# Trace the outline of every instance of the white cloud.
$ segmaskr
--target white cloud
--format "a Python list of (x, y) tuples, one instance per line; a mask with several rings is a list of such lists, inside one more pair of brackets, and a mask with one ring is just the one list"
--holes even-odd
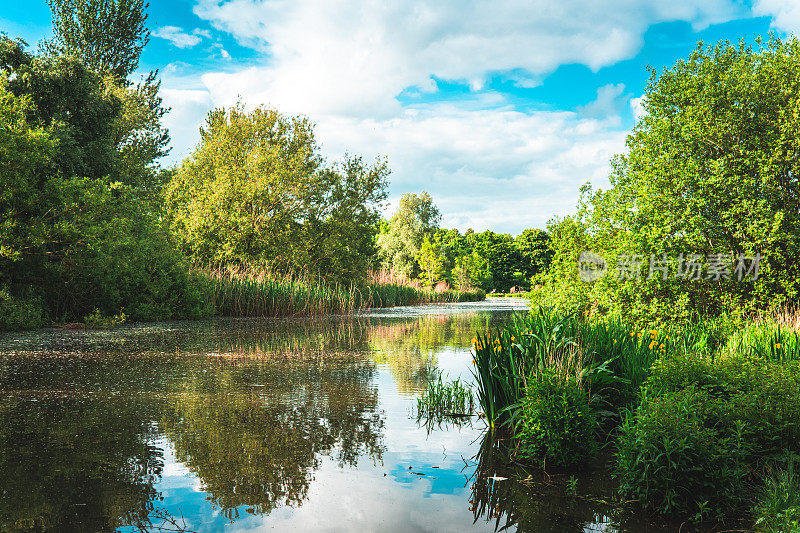
[(455, 0), (431, 2), (307, 2), (240, 0), (199, 0), (194, 12), (220, 30), (229, 32), (242, 43), (271, 55), (267, 64), (221, 78), (219, 82), (232, 85), (239, 93), (251, 95), (249, 89), (289, 112), (335, 112), (364, 116), (388, 116), (400, 111), (394, 99), (404, 88), (424, 84), (432, 75), (442, 79), (463, 81), (478, 91), (489, 74), (516, 69), (537, 75), (549, 72), (564, 63), (583, 63), (594, 70), (632, 56), (641, 48), (643, 33), (652, 23), (668, 20), (687, 20), (699, 27), (733, 17), (737, 12), (729, 0), (618, 0), (612, 3), (581, 0), (516, 2), (510, 1), (492, 2)]
[(605, 184), (610, 157), (624, 148), (625, 133), (614, 128), (610, 121), (582, 118), (572, 112), (538, 112), (529, 114), (511, 110), (471, 110), (451, 105), (438, 104), (408, 110), (395, 118), (380, 120), (349, 117), (328, 117), (318, 122), (318, 137), (323, 140), (325, 152), (334, 156), (354, 147), (369, 157), (384, 154), (389, 154), (393, 198), (406, 191), (429, 190), (444, 215), (444, 224), (451, 227), (517, 232), (524, 227), (541, 227), (555, 214), (564, 214), (574, 210), (578, 187), (588, 179), (599, 185)]
[[(167, 101), (178, 112), (170, 120), (177, 159), (186, 155), (185, 149), (198, 139), (195, 132), (190, 141), (175, 133), (196, 131), (208, 107), (234, 104), (240, 96), (250, 107), (265, 104), (287, 113), (307, 115), (318, 124), (317, 135), (329, 157), (340, 156), (345, 150), (370, 156), (387, 155), (392, 171), (390, 197), (396, 199), (402, 192), (428, 189), (442, 209), (447, 225), (516, 232), (525, 227), (542, 226), (550, 216), (573, 211), (579, 185), (588, 180), (605, 184), (610, 156), (623, 149), (625, 132), (619, 130), (619, 115), (629, 105), (622, 85), (609, 85), (599, 89), (596, 101), (575, 112), (540, 111), (529, 113), (516, 112), (500, 94), (485, 89), (489, 77), (500, 74), (522, 87), (533, 87), (561, 64), (581, 63), (595, 70), (635, 55), (641, 47), (644, 33), (651, 24), (669, 20), (684, 20), (699, 28), (741, 15), (731, 0), (617, 0), (611, 3), (588, 0), (552, 0), (483, 2), (478, 0), (337, 2), (274, 0), (199, 0), (194, 12), (218, 30), (231, 33), (239, 43), (262, 52), (264, 60), (244, 69), (208, 72), (193, 81), (192, 90), (170, 92)], [(435, 79), (463, 83), (473, 92), (455, 102), (403, 107), (397, 97), (404, 92), (409, 96), (433, 95), (439, 90)]]
[(194, 47), (202, 41), (202, 37), (210, 38), (210, 32), (207, 30), (196, 29), (191, 33), (184, 32), (181, 27), (171, 26), (164, 26), (151, 33), (153, 36), (167, 40), (171, 42), (175, 46), (182, 49)]
[(624, 105), (626, 100), (623, 95), (626, 86), (622, 83), (605, 85), (597, 89), (597, 99), (586, 105), (578, 108), (578, 112), (584, 116), (594, 118), (602, 118), (615, 117), (619, 120), (619, 109)]
[(638, 120), (645, 114), (644, 105), (643, 107), (644, 96), (629, 99), (629, 104), (634, 117), (634, 120), (638, 122)]
[(784, 31), (796, 33), (800, 33), (800, 4), (795, 0), (756, 0), (753, 6), (753, 13), (756, 15), (774, 17), (771, 22), (771, 26)]

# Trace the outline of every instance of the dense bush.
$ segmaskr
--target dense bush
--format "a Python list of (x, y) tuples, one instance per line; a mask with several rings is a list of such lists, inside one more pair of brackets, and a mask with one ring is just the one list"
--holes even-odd
[(43, 312), (41, 301), (35, 298), (31, 298), (25, 299), (12, 296), (6, 288), (0, 288), (0, 330), (33, 329), (42, 325), (43, 321)]
[(746, 510), (752, 504), (756, 481), (764, 464), (800, 447), (800, 375), (797, 364), (779, 364), (755, 358), (739, 357), (722, 358), (716, 361), (683, 355), (664, 357), (656, 362), (642, 392), (642, 402), (634, 414), (623, 423), (619, 445), (617, 472), (623, 499), (635, 501), (647, 511), (699, 519), (711, 515), (721, 518), (727, 513)]
[(584, 464), (592, 459), (597, 449), (597, 418), (595, 409), (589, 402), (589, 395), (575, 377), (567, 377), (551, 372), (545, 372), (536, 379), (529, 381), (521, 406), (515, 435), (519, 440), (518, 452), (521, 457), (540, 462), (545, 466), (563, 467)]

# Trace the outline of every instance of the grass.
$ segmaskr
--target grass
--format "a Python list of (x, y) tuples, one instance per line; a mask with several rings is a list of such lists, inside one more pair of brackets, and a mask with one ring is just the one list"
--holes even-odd
[(800, 532), (800, 476), (795, 471), (795, 465), (796, 457), (789, 456), (787, 462), (787, 468), (778, 470), (768, 477), (762, 498), (753, 512), (757, 518), (755, 524), (758, 531), (788, 533)]
[(206, 293), (217, 315), (254, 317), (305, 316), (348, 313), (376, 307), (388, 307), (429, 303), (450, 303), (481, 300), (486, 296), (480, 291), (433, 290), (395, 283), (366, 283), (362, 285), (332, 285), (317, 281), (274, 277), (264, 272), (256, 273), (243, 270), (204, 270), (202, 274)]
[(445, 381), (440, 371), (433, 379), (429, 380), (427, 390), (417, 401), (417, 421), (424, 419), (429, 420), (439, 420), (449, 417), (463, 417), (470, 416), (474, 409), (474, 400), (471, 386), (457, 379), (452, 381)]

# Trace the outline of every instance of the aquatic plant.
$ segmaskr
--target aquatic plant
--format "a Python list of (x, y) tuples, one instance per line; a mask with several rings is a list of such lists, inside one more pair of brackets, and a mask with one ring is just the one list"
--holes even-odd
[(463, 417), (471, 415), (474, 409), (474, 400), (471, 385), (458, 379), (450, 381), (443, 380), (443, 375), (440, 370), (434, 377), (428, 381), (428, 388), (417, 401), (417, 420), (440, 420), (450, 417)]

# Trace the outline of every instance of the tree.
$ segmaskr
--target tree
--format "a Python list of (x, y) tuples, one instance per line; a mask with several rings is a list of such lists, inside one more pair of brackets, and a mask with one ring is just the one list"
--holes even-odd
[(552, 251), (550, 247), (550, 238), (547, 232), (537, 229), (526, 229), (514, 239), (514, 243), (521, 256), (521, 261), (520, 270), (527, 283), (534, 276), (544, 273), (547, 269), (552, 258)]
[(399, 274), (409, 277), (416, 277), (419, 272), (419, 265), (416, 258), (419, 254), (425, 237), (433, 233), (437, 229), (441, 219), (441, 215), (432, 198), (427, 192), (423, 191), (419, 195), (411, 193), (402, 194), (397, 210), (389, 222), (388, 231), (379, 235), (378, 244), (381, 259), (384, 265)]
[(796, 37), (783, 41), (773, 38), (767, 44), (758, 40), (755, 46), (722, 42), (710, 47), (698, 46), (693, 53), (660, 74), (653, 72), (643, 100), (644, 114), (627, 139), (627, 153), (614, 158), (609, 191), (587, 192), (585, 205), (578, 217), (587, 228), (588, 246), (605, 255), (613, 270), (622, 254), (638, 254), (645, 258), (694, 253), (702, 255), (723, 254), (731, 264), (738, 255), (762, 256), (757, 281), (717, 280), (648, 279), (645, 268), (639, 280), (607, 276), (585, 288), (591, 300), (602, 306), (628, 310), (641, 317), (686, 316), (696, 311), (713, 312), (769, 307), (797, 299), (800, 288), (800, 186), (800, 42)]
[[(97, 308), (108, 314), (124, 309), (129, 316), (139, 319), (160, 319), (175, 316), (195, 316), (201, 312), (200, 299), (189, 282), (188, 275), (167, 232), (161, 227), (159, 211), (133, 188), (110, 177), (117, 152), (113, 138), (114, 126), (121, 108), (118, 98), (104, 90), (103, 80), (73, 57), (32, 56), (24, 52), (20, 42), (0, 37), (0, 168), (0, 305), (0, 328), (35, 326), (41, 319), (62, 320), (80, 319)], [(14, 313), (14, 301), (31, 312)]]
[(149, 32), (146, 27), (148, 5), (141, 0), (48, 0), (53, 14), (54, 39), (43, 47), (52, 57), (75, 56), (87, 67), (102, 76), (105, 90), (115, 95), (122, 108), (113, 124), (114, 133), (109, 138), (117, 149), (110, 174), (117, 180), (148, 192), (155, 192), (162, 186), (158, 160), (168, 153), (169, 135), (160, 122), (168, 111), (158, 94), (160, 87), (156, 71), (151, 72), (135, 85), (127, 79), (137, 68), (142, 50), (149, 40)]
[(325, 167), (314, 137), (313, 126), (306, 117), (287, 117), (273, 110), (260, 107), (249, 113), (240, 105), (229, 109), (217, 109), (209, 113), (198, 147), (182, 164), (165, 189), (167, 211), (173, 230), (187, 253), (198, 263), (237, 264), (291, 274), (306, 273), (339, 281), (363, 276), (374, 251), (372, 247), (380, 202), (384, 199), (388, 168), (382, 160), (369, 167), (359, 157), (346, 157), (341, 164)]
[(444, 278), (446, 272), (444, 263), (445, 259), (439, 246), (433, 242), (430, 237), (426, 237), (423, 241), (418, 254), (416, 258), (421, 270), (421, 280), (430, 286), (435, 285)]
[(122, 82), (137, 69), (141, 52), (149, 41), (150, 33), (145, 24), (147, 19), (146, 9), (150, 6), (142, 0), (48, 0), (53, 16), (53, 40), (46, 44), (46, 48), (55, 55), (64, 55), (75, 54), (91, 69), (101, 74), (110, 73), (117, 82)]

